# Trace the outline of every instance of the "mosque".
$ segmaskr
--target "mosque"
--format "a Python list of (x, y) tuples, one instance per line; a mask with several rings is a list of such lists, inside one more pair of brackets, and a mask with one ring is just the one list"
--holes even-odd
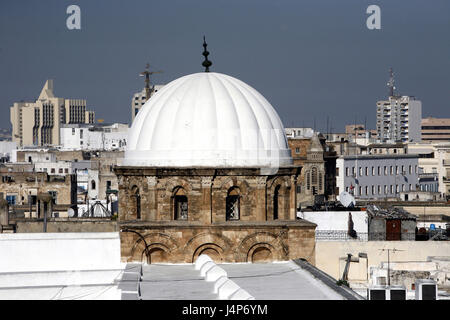
[(210, 63), (204, 41), (205, 72), (186, 75), (167, 84), (148, 100), (137, 115), (130, 129), (125, 156), (121, 165), (114, 168), (119, 181), (119, 225), (121, 229), (121, 248), (123, 261), (144, 261), (148, 263), (192, 263), (199, 254), (205, 253), (218, 262), (260, 262), (303, 258), (314, 264), (315, 244), (315, 224), (296, 218), (296, 188), (302, 167), (294, 165), (282, 122), (272, 105), (255, 89), (234, 77), (209, 71)]

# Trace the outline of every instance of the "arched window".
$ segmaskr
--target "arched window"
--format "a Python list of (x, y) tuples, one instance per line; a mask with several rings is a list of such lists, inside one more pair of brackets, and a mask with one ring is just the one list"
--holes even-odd
[(95, 190), (96, 188), (96, 184), (94, 180), (92, 180), (91, 183), (91, 190)]
[(188, 220), (188, 198), (187, 198), (185, 190), (181, 187), (176, 187), (178, 188), (175, 188), (173, 199), (174, 217), (175, 220)]
[(308, 171), (306, 175), (307, 181), (307, 190), (310, 190), (311, 182), (310, 175), (310, 171)]
[(278, 184), (275, 188), (274, 192), (273, 201), (273, 219), (276, 220), (278, 219), (279, 214), (279, 193), (281, 186), (279, 185)]
[(136, 213), (136, 217), (137, 219), (141, 219), (141, 199), (139, 189), (137, 186), (133, 186), (132, 189), (132, 197), (134, 197), (135, 201)]
[(317, 168), (315, 167), (313, 167), (311, 171), (311, 184), (314, 186), (316, 186), (318, 182), (317, 175)]
[(233, 187), (228, 190), (226, 201), (226, 220), (239, 220), (240, 218), (240, 199), (239, 188), (235, 187)]

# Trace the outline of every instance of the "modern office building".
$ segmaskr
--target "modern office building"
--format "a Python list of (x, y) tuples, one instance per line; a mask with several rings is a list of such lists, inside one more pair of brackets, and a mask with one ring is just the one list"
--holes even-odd
[(38, 98), (35, 102), (15, 102), (10, 108), (10, 119), (12, 126), (12, 141), (16, 142), (18, 146), (54, 146), (60, 144), (60, 128), (62, 124), (94, 123), (95, 119), (95, 115), (93, 111), (86, 111), (86, 100), (82, 99), (68, 99), (55, 97), (53, 90), (53, 80), (47, 80)]
[(422, 119), (421, 126), (421, 133), (423, 142), (450, 142), (450, 118), (437, 118), (430, 117)]

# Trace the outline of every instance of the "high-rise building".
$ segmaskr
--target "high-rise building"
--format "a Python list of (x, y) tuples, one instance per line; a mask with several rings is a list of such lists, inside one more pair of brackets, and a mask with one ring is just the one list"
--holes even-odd
[[(133, 122), (137, 114), (141, 108), (145, 103), (147, 101), (146, 94), (147, 96), (146, 89), (147, 88), (141, 89), (143, 90), (134, 94), (131, 102), (132, 118), (131, 116), (132, 122)], [(165, 85), (155, 85), (151, 91), (150, 92), (150, 97), (154, 95), (157, 91), (163, 87)]]
[(378, 101), (377, 104), (377, 136), (380, 141), (385, 142), (421, 142), (421, 132), (422, 106), (421, 101), (411, 96), (401, 96), (394, 94), (394, 81), (392, 69), (390, 71), (390, 79), (388, 83), (389, 91), (389, 95), (388, 100)]
[(421, 101), (417, 100), (413, 97), (407, 96), (390, 96), (388, 100), (377, 102), (377, 134), (379, 139), (383, 142), (421, 142), (421, 128), (422, 108)]
[(10, 108), (10, 119), (12, 126), (12, 140), (17, 143), (17, 146), (33, 146), (31, 145), (43, 146), (60, 145), (60, 124), (94, 123), (95, 119), (94, 111), (86, 111), (86, 100), (82, 99), (68, 99), (55, 97), (53, 90), (53, 80), (47, 80), (38, 98), (35, 102), (15, 102)]
[(450, 142), (450, 118), (437, 118), (427, 117), (429, 118), (422, 119), (421, 126), (422, 142)]

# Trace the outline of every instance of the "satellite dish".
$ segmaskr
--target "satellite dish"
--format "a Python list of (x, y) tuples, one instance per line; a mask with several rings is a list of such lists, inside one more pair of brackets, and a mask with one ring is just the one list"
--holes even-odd
[(356, 202), (353, 196), (349, 193), (345, 191), (344, 191), (339, 194), (339, 200), (344, 207), (352, 207), (356, 205)]
[(68, 212), (68, 216), (70, 217), (74, 217), (75, 213), (75, 211), (71, 208), (69, 208), (67, 212)]

